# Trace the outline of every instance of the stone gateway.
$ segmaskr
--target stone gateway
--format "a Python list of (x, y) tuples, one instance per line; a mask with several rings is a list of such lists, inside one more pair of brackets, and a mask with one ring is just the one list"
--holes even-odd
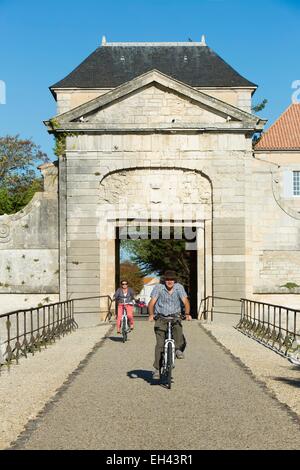
[[(192, 248), (196, 258), (196, 310), (204, 297), (209, 295), (238, 299), (242, 297), (258, 298), (291, 293), (285, 284), (290, 283), (300, 284), (299, 219), (300, 206), (297, 182), (300, 178), (300, 146), (291, 149), (287, 141), (282, 145), (275, 139), (266, 149), (264, 142), (267, 132), (254, 149), (253, 136), (262, 132), (266, 121), (251, 112), (251, 102), (257, 86), (240, 75), (202, 41), (198, 43), (110, 43), (106, 41), (65, 78), (49, 88), (57, 102), (57, 115), (45, 122), (48, 131), (66, 142), (58, 166), (58, 218), (51, 217), (57, 234), (56, 242), (39, 240), (35, 250), (48, 246), (49, 261), (57, 247), (59, 264), (57, 278), (61, 299), (111, 294), (115, 289), (116, 241), (119, 231), (147, 227), (153, 229), (158, 226), (175, 230), (188, 229), (196, 234)], [(14, 225), (19, 223), (15, 215), (0, 217), (0, 249), (1, 269), (19, 241)], [(106, 306), (97, 299), (91, 299), (82, 308), (92, 311), (104, 311)], [(23, 214), (35, 224), (41, 207), (35, 203)], [(228, 301), (218, 300), (218, 309), (222, 311), (235, 306)], [(18, 292), (21, 286), (2, 287), (0, 292)], [(49, 204), (53, 204), (54, 187), (50, 185), (47, 191)], [(22, 249), (31, 248), (28, 236)], [(32, 238), (39, 229), (31, 225)], [(49, 288), (54, 289), (55, 283), (52, 279)]]

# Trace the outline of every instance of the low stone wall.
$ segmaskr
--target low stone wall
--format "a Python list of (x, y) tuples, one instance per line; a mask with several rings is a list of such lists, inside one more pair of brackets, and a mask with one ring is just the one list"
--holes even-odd
[(57, 170), (56, 165), (49, 163), (39, 167), (44, 175), (44, 192), (37, 192), (28, 205), (16, 214), (0, 216), (0, 294), (44, 294), (44, 298), (49, 294), (58, 294), (59, 290), (58, 214), (57, 179)]
[(290, 289), (287, 287), (282, 287), (288, 285), (295, 286), (291, 291), (292, 294), (300, 294), (300, 250), (264, 250), (259, 256), (259, 284), (254, 287), (254, 294), (272, 294), (276, 293), (281, 294), (289, 294)]
[(59, 294), (48, 293), (34, 294), (0, 294), (0, 315), (14, 311), (19, 310), (37, 307), (40, 304), (46, 304), (59, 302)]

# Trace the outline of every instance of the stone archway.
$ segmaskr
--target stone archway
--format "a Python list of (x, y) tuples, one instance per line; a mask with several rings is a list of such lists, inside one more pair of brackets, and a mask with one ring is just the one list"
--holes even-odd
[(188, 247), (196, 250), (198, 263), (197, 273), (198, 283), (197, 288), (198, 306), (204, 295), (210, 295), (212, 290), (211, 224), (212, 220), (212, 188), (208, 177), (199, 171), (185, 168), (167, 167), (144, 167), (140, 168), (131, 168), (114, 171), (104, 176), (100, 183), (99, 192), (99, 207), (101, 223), (99, 227), (100, 249), (100, 292), (102, 296), (115, 290), (115, 241), (116, 227), (122, 228), (131, 226), (140, 227), (144, 226), (153, 227), (159, 225), (163, 227), (172, 227), (179, 232), (179, 228), (186, 227), (186, 233), (197, 233), (196, 245)]

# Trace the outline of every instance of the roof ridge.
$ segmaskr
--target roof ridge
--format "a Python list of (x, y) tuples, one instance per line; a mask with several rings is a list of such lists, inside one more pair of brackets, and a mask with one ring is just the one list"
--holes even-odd
[(109, 43), (105, 43), (98, 47), (103, 47), (124, 46), (145, 47), (162, 46), (175, 46), (173, 47), (182, 46), (194, 46), (208, 47), (207, 45), (202, 42), (113, 42)]

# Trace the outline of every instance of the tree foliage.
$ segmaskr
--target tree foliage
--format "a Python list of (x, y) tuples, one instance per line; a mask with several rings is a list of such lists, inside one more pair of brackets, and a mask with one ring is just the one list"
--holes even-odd
[(257, 104), (252, 106), (252, 108), (251, 108), (254, 113), (260, 112), (261, 111), (265, 108), (267, 103), (268, 103), (268, 100), (267, 99), (263, 99), (263, 101)]
[(140, 267), (144, 275), (148, 275), (155, 272), (159, 275), (163, 275), (166, 270), (175, 270), (177, 273), (179, 282), (181, 282), (185, 285), (188, 285), (190, 274), (190, 260), (191, 252), (187, 251), (186, 249), (184, 240), (167, 240), (162, 239), (158, 240), (126, 240), (122, 241), (122, 244), (131, 255), (131, 260)]
[(120, 264), (120, 279), (122, 280), (123, 278), (127, 280), (128, 282), (129, 287), (132, 287), (135, 293), (137, 294), (142, 290), (143, 286), (143, 277), (144, 275), (142, 271), (137, 264), (133, 263), (129, 261), (126, 261)]
[(16, 191), (10, 191), (5, 188), (0, 188), (0, 215), (16, 213), (26, 206), (31, 200), (36, 192), (43, 190), (43, 182), (42, 178), (37, 178), (30, 183), (32, 184), (20, 186)]
[(49, 160), (46, 154), (42, 152), (39, 146), (29, 139), (24, 140), (17, 136), (10, 136), (0, 137), (0, 215), (14, 213), (22, 209), (32, 198), (35, 192), (42, 189), (42, 179), (37, 177), (36, 170), (37, 165), (41, 163)]

